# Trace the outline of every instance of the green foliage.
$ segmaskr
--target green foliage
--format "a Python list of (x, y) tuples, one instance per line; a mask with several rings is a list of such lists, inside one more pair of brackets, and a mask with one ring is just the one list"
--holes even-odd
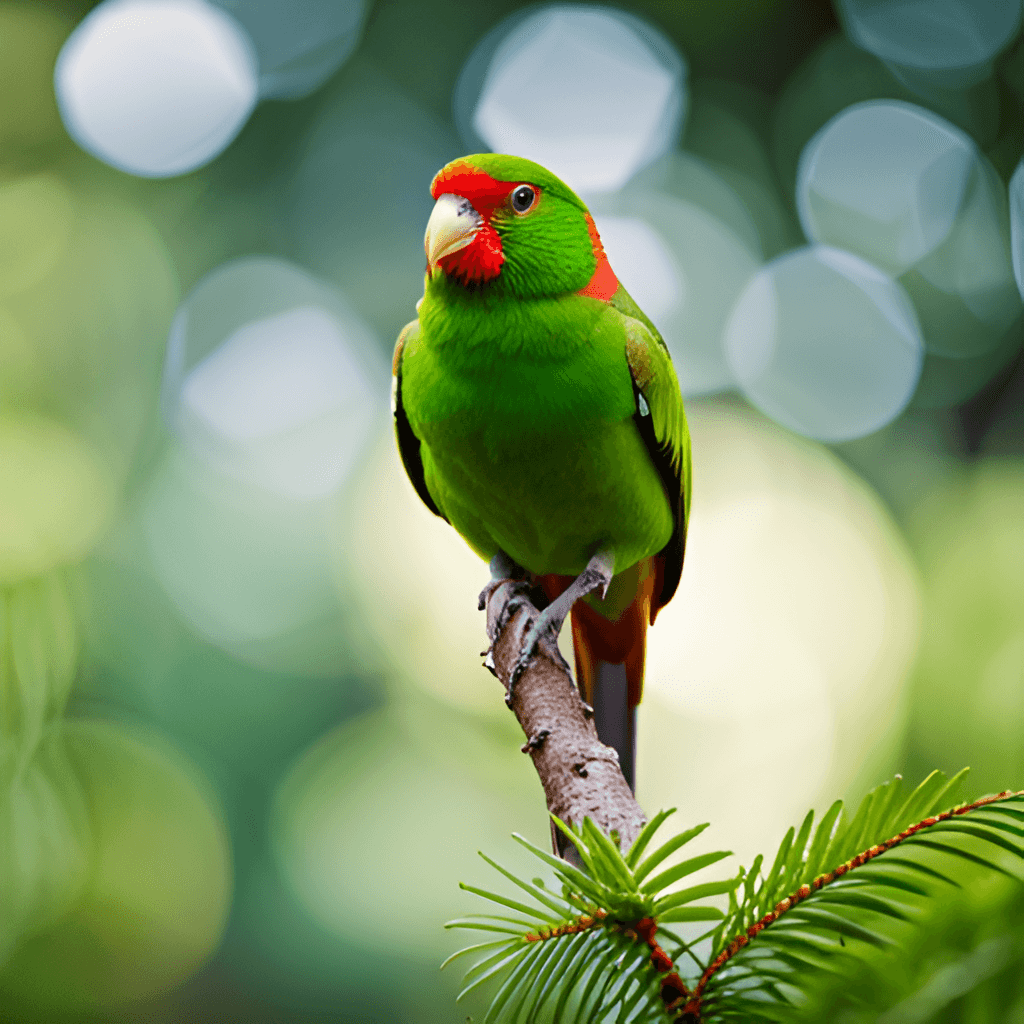
[[(893, 1020), (928, 1021), (934, 1009), (1015, 971), (1024, 963), (1024, 930), (1010, 914), (1003, 930), (961, 929), (959, 956), (925, 956), (908, 966), (907, 949), (925, 949), (958, 922), (986, 917), (1024, 901), (1019, 882), (1024, 853), (1024, 794), (1008, 794), (947, 810), (966, 772), (949, 779), (936, 771), (909, 793), (898, 776), (867, 794), (854, 815), (845, 818), (841, 800), (832, 805), (815, 828), (813, 811), (787, 833), (766, 872), (761, 857), (734, 878), (667, 892), (669, 886), (728, 855), (710, 852), (656, 872), (663, 862), (708, 826), (696, 826), (646, 853), (652, 837), (671, 811), (655, 816), (626, 854), (588, 819), (578, 831), (556, 823), (575, 845), (582, 865), (579, 869), (515, 837), (553, 870), (563, 889), (557, 894), (536, 879), (530, 884), (484, 858), (532, 899), (529, 904), (467, 885), (463, 887), (515, 914), (471, 916), (448, 925), (495, 933), (501, 937), (458, 951), (448, 962), (471, 953), (481, 955), (466, 975), (462, 996), (490, 981), (500, 982), (484, 1021), (659, 1021), (697, 1011), (704, 1022), (821, 1020), (841, 1012), (858, 1021), (898, 1004)], [(663, 925), (716, 920), (713, 930), (687, 942), (665, 931)], [(961, 907), (967, 894), (1001, 880), (1013, 879), (981, 908)], [(713, 896), (728, 896), (728, 911), (697, 902)], [(657, 923), (657, 947), (673, 961), (658, 960), (650, 919)], [(665, 988), (666, 979), (676, 977), (679, 984)]]
[(77, 666), (78, 643), (71, 589), (66, 571), (55, 570), (43, 576), (0, 589), (0, 909), (0, 967), (21, 937), (61, 917), (78, 897), (84, 883), (90, 847), (89, 829), (81, 785), (68, 763), (61, 738), (61, 721)]
[[(888, 989), (893, 1002), (901, 986), (885, 986), (885, 979), (924, 929), (948, 927), (940, 911), (958, 898), (958, 891), (1019, 871), (1024, 855), (1024, 795), (1015, 795), (994, 803), (969, 806), (956, 815), (924, 825), (947, 808), (966, 771), (949, 780), (935, 771), (908, 795), (899, 777), (869, 792), (851, 819), (844, 821), (841, 801), (831, 806), (812, 835), (813, 813), (809, 813), (798, 830), (789, 830), (763, 882), (749, 890), (715, 932), (712, 958), (728, 948), (732, 940), (806, 885), (813, 887), (823, 873), (825, 883), (778, 916), (710, 978), (703, 993), (702, 1014), (705, 1021), (775, 1021), (818, 1018), (824, 992)], [(888, 850), (873, 852), (909, 831)], [(874, 854), (862, 864), (856, 862), (866, 850)], [(853, 863), (841, 876), (835, 869)], [(913, 980), (908, 978), (905, 995), (912, 990)]]
[[(652, 964), (652, 947), (637, 933), (636, 924), (654, 917), (661, 923), (720, 921), (724, 912), (699, 900), (733, 892), (741, 878), (694, 885), (677, 892), (666, 892), (667, 887), (731, 854), (719, 851), (694, 857), (654, 874), (656, 868), (708, 826), (699, 824), (647, 853), (654, 834), (672, 812), (667, 810), (652, 818), (626, 854), (587, 818), (580, 830), (555, 822), (576, 847), (582, 867), (578, 868), (538, 848), (516, 834), (514, 838), (553, 870), (562, 890), (555, 892), (538, 879), (528, 883), (481, 854), (486, 861), (532, 898), (530, 904), (468, 885), (462, 887), (513, 913), (474, 915), (449, 923), (447, 927), (479, 930), (503, 936), (456, 952), (445, 964), (469, 954), (481, 955), (467, 973), (459, 1000), (490, 980), (501, 980), (484, 1022), (531, 1020), (585, 1023), (606, 1017), (626, 1023), (665, 1019), (661, 991), (662, 973)], [(672, 935), (657, 935), (674, 961), (691, 946)]]

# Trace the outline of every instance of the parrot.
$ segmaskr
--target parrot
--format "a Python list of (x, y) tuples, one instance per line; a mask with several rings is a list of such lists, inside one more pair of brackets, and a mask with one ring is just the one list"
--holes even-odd
[(525, 633), (512, 684), (545, 634), (556, 639), (566, 617), (570, 616), (578, 689), (592, 710), (599, 739), (616, 750), (625, 780), (635, 792), (636, 708), (642, 694), (647, 628), (676, 591), (681, 576), (691, 496), (691, 443), (680, 389), (665, 340), (615, 277), (588, 206), (566, 184), (545, 168), (520, 156), (486, 153), (461, 157), (441, 168), (430, 185), (434, 205), (425, 232), (426, 273), (416, 318), (400, 331), (393, 355), (392, 408), (398, 451), (412, 485), (429, 510), (447, 521), (490, 566), (492, 580), (525, 580), (548, 601)]

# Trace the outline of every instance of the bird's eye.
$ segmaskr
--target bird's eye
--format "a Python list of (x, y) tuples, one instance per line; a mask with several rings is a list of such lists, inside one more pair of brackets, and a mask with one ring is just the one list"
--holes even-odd
[(514, 190), (511, 196), (511, 203), (514, 210), (518, 213), (524, 213), (530, 209), (535, 200), (536, 196), (534, 189), (526, 185), (521, 185)]

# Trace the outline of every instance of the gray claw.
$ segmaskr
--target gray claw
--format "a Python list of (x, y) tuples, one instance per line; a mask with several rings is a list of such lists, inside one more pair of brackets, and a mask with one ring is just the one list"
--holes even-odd
[(485, 611), (487, 604), (493, 594), (506, 580), (491, 580), (481, 591), (478, 598), (478, 611)]
[(515, 589), (502, 608), (498, 619), (495, 636), (502, 632), (517, 610), (524, 605), (531, 604), (528, 594), (530, 584), (520, 581), (515, 584)]
[(563, 624), (575, 601), (599, 587), (605, 594), (614, 572), (614, 555), (610, 552), (600, 551), (591, 558), (586, 568), (560, 596), (550, 603), (531, 624), (523, 637), (519, 656), (511, 674), (509, 692), (524, 672), (543, 638), (549, 637), (557, 659), (567, 668), (556, 643)]
[[(510, 678), (510, 689), (514, 686), (526, 669), (536, 653), (540, 642), (546, 632), (550, 633), (553, 648), (557, 651), (557, 636), (561, 623), (555, 623), (545, 622), (543, 614), (532, 622), (521, 641), (520, 654), (513, 668)], [(560, 661), (564, 661), (558, 651)]]

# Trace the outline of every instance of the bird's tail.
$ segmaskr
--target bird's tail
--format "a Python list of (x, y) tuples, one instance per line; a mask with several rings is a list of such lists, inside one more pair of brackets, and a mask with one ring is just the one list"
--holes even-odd
[[(602, 742), (617, 750), (623, 774), (631, 788), (635, 790), (636, 708), (642, 694), (646, 648), (646, 632), (656, 613), (653, 602), (660, 577), (658, 559), (650, 559), (651, 565), (643, 566), (635, 597), (617, 619), (611, 620), (586, 600), (578, 600), (571, 610), (571, 624), (576, 664), (577, 684), (585, 700), (593, 707), (598, 735)], [(563, 591), (573, 577), (547, 576), (537, 579), (550, 600)]]

